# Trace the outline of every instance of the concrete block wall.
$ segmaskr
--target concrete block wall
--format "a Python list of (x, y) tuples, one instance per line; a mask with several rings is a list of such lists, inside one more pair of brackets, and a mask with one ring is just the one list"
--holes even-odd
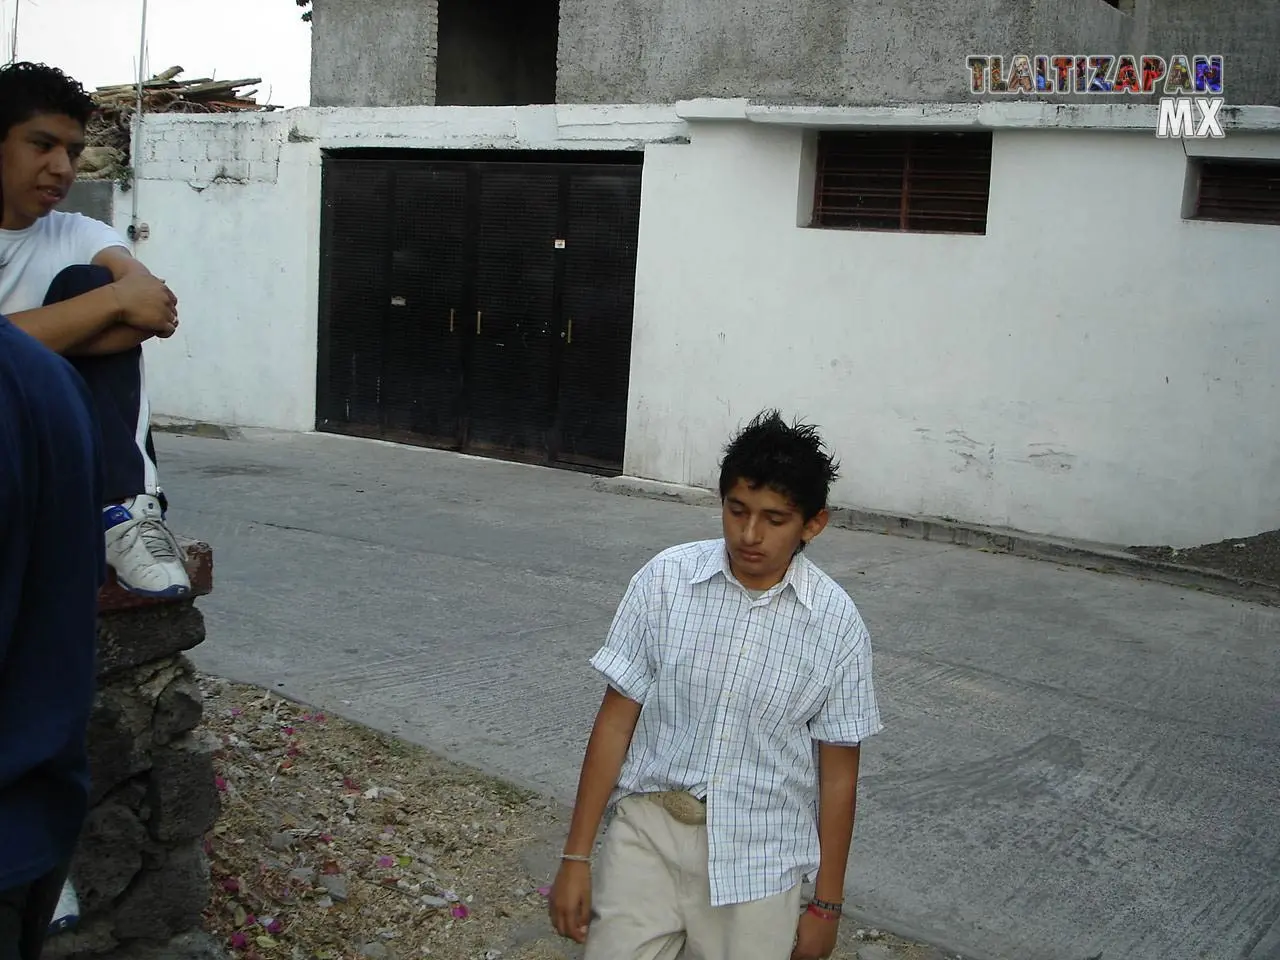
[(438, 0), (313, 0), (312, 41), (312, 105), (373, 107), (435, 105), (436, 71), (438, 43)]
[(154, 115), (146, 118), (142, 146), (134, 162), (135, 178), (140, 181), (158, 181), (276, 183), (283, 144), (288, 134), (288, 126), (273, 113), (253, 113), (229, 117), (222, 115)]
[(114, 199), (115, 185), (113, 181), (100, 180), (96, 181), (79, 181), (74, 183), (66, 199), (61, 205), (59, 209), (65, 212), (79, 213), (101, 221), (110, 225), (114, 225)]
[[(667, 103), (695, 97), (746, 97), (776, 103), (871, 105), (920, 101), (965, 103), (971, 98), (963, 59), (970, 54), (1130, 53), (1134, 54), (1221, 53), (1227, 57), (1227, 97), (1232, 104), (1278, 104), (1280, 61), (1269, 54), (1280, 37), (1280, 4), (1240, 0), (1210, 6), (1194, 0), (1126, 0), (1117, 7), (1104, 0), (1062, 0), (1054, 5), (1017, 0), (972, 0), (940, 5), (930, 0), (903, 0), (892, 5), (865, 0), (748, 0), (733, 6), (678, 0), (560, 0), (557, 101), (561, 103)], [(312, 104), (316, 106), (411, 106), (437, 103), (438, 0), (313, 0)], [(448, 0), (485, 7), (487, 0)]]

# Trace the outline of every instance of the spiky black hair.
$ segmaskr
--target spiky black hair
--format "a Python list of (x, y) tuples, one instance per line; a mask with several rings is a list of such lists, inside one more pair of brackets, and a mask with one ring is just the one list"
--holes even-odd
[(739, 480), (746, 481), (752, 488), (767, 487), (793, 501), (807, 522), (826, 508), (831, 485), (839, 475), (839, 463), (828, 454), (815, 426), (794, 422), (789, 426), (775, 408), (760, 413), (732, 439), (725, 449), (719, 483), (722, 500)]

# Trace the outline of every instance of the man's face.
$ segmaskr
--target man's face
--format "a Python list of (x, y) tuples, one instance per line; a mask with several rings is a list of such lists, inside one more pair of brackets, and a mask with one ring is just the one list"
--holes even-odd
[(39, 114), (31, 119), (12, 127), (0, 145), (0, 187), (3, 193), (3, 229), (24, 229), (52, 211), (65, 197), (75, 179), (77, 164), (86, 144), (84, 127), (72, 117), (58, 114)]
[(828, 514), (823, 511), (806, 523), (799, 509), (787, 497), (766, 487), (753, 488), (744, 480), (739, 480), (726, 494), (723, 501), (722, 520), (731, 569), (739, 581), (748, 589), (767, 590), (782, 580), (798, 548), (820, 534), (827, 522)]

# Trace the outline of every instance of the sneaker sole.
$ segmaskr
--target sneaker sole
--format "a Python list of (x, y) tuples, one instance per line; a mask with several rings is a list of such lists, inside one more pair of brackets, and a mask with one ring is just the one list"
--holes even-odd
[(134, 587), (122, 580), (117, 575), (116, 581), (124, 590), (135, 595), (152, 599), (179, 599), (190, 595), (191, 587), (174, 586), (160, 591), (151, 591)]

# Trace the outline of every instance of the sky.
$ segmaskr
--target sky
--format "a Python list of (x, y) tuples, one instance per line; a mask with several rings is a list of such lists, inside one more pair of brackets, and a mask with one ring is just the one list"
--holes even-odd
[[(293, 0), (147, 0), (147, 76), (182, 65), (182, 80), (212, 77), (221, 80), (262, 78), (256, 100), (284, 107), (303, 106), (309, 102), (310, 26), (300, 20), (302, 11)], [(0, 0), (0, 64), (10, 60), (15, 10), (17, 14), (17, 59), (38, 61), (61, 67), (89, 88), (133, 82), (136, 77), (142, 18), (142, 0)]]

